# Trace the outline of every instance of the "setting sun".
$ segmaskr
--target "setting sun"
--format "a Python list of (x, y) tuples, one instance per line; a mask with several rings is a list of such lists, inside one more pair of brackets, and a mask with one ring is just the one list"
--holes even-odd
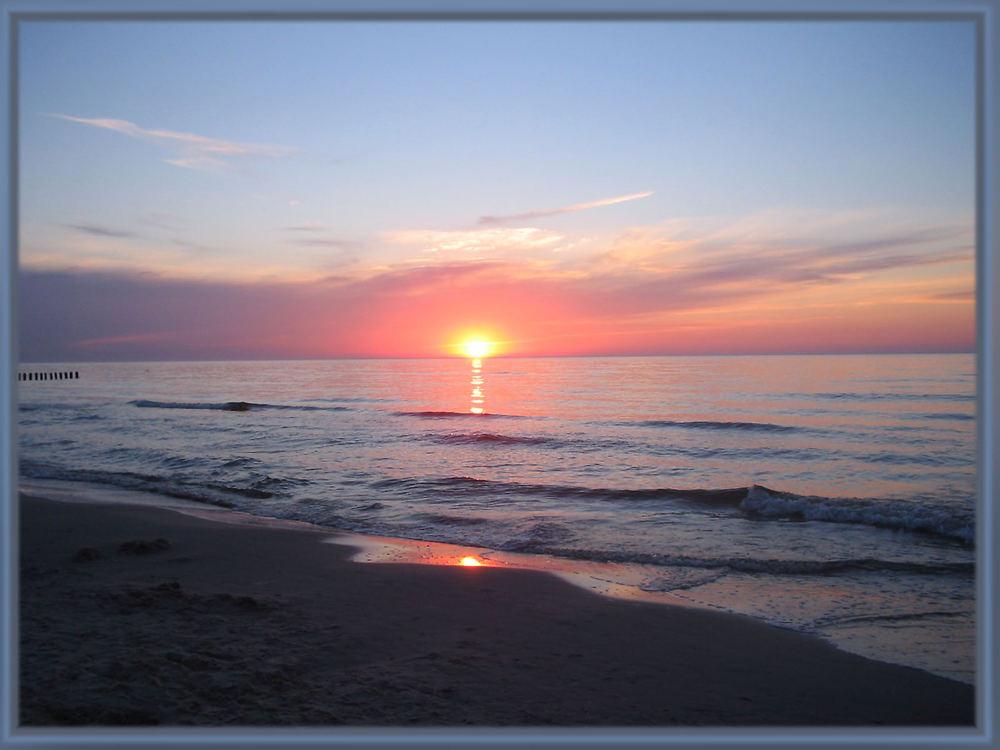
[(462, 347), (467, 357), (479, 359), (488, 356), (492, 350), (492, 343), (481, 340), (471, 340), (463, 343)]
[(462, 566), (472, 567), (481, 566), (481, 564), (475, 557), (467, 556), (462, 558), (460, 562)]

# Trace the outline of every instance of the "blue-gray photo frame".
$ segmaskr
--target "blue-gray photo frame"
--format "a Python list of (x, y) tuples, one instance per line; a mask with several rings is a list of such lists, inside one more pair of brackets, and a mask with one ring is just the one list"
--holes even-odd
[[(996, 741), (996, 669), (997, 501), (1000, 496), (996, 432), (1000, 411), (994, 389), (1000, 378), (997, 287), (1000, 273), (997, 134), (1000, 130), (1000, 5), (997, 0), (861, 1), (760, 0), (738, 1), (659, 0), (614, 4), (603, 1), (531, 2), (339, 2), (335, 0), (153, 0), (0, 0), (4, 61), (2, 101), (4, 109), (2, 252), (2, 329), (0, 333), (0, 382), (5, 397), (0, 405), (2, 500), (2, 621), (0, 742), (9, 747), (135, 747), (175, 745), (253, 747), (329, 746), (334, 747), (753, 747), (837, 747), (992, 746)], [(977, 525), (978, 675), (976, 687), (977, 722), (974, 729), (875, 729), (773, 728), (752, 730), (705, 728), (498, 729), (486, 727), (463, 730), (350, 729), (156, 730), (51, 730), (18, 728), (17, 715), (18, 476), (16, 416), (18, 261), (18, 27), (25, 21), (122, 19), (150, 23), (187, 18), (222, 23), (239, 19), (374, 22), (389, 20), (420, 22), (454, 19), (488, 22), (514, 18), (532, 21), (575, 19), (598, 23), (624, 18), (641, 21), (700, 20), (722, 23), (733, 20), (968, 20), (977, 26), (976, 176), (978, 451), (979, 492)]]

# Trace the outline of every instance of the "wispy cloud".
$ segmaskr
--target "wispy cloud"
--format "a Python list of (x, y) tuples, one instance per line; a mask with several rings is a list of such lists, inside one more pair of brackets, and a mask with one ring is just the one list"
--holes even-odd
[(617, 204), (647, 197), (654, 193), (651, 191), (603, 199), (556, 208), (529, 211), (517, 214), (502, 216), (483, 216), (479, 218), (477, 223), (481, 225), (499, 224), (514, 221), (521, 221), (557, 215)]
[(532, 227), (502, 228), (495, 228), (463, 231), (419, 230), (402, 230), (381, 233), (382, 239), (393, 244), (408, 244), (423, 245), (422, 252), (431, 254), (438, 253), (460, 254), (464, 256), (475, 256), (500, 251), (535, 250), (554, 247), (566, 239), (564, 235)]
[(174, 153), (174, 157), (162, 159), (167, 163), (184, 168), (212, 171), (217, 171), (231, 166), (234, 160), (252, 157), (267, 157), (276, 158), (290, 155), (294, 149), (285, 146), (228, 141), (189, 133), (166, 130), (143, 128), (129, 121), (109, 118), (84, 118), (61, 114), (51, 114), (50, 116), (117, 132), (130, 137), (149, 142)]
[(304, 223), (302, 224), (290, 225), (282, 227), (285, 231), (298, 232), (313, 232), (322, 231), (326, 228), (323, 224), (317, 223)]
[(834, 245), (823, 248), (826, 254), (849, 255), (865, 252), (877, 251), (897, 247), (918, 245), (943, 240), (949, 240), (969, 234), (969, 227), (964, 227), (950, 226), (946, 227), (931, 227), (875, 239)]
[(139, 221), (145, 224), (166, 230), (175, 230), (183, 228), (185, 224), (184, 220), (180, 217), (172, 213), (165, 211), (150, 211), (139, 216)]
[(342, 249), (354, 249), (362, 245), (358, 241), (322, 234), (330, 231), (323, 223), (314, 222), (307, 222), (296, 224), (286, 225), (278, 229), (289, 234), (284, 241), (290, 244), (306, 247), (324, 247)]
[(345, 249), (357, 247), (358, 243), (353, 241), (335, 238), (312, 237), (314, 238), (305, 238), (293, 240), (293, 244), (304, 246), (327, 247), (340, 248)]
[(136, 236), (135, 233), (122, 230), (113, 229), (95, 224), (84, 222), (65, 224), (64, 226), (86, 234), (97, 236), (106, 237), (127, 238)]
[(590, 258), (591, 271), (652, 274), (697, 269), (707, 273), (729, 276), (758, 275), (770, 269), (790, 277), (814, 271), (829, 275), (934, 262), (972, 260), (974, 253), (970, 224), (961, 223), (937, 224), (922, 227), (896, 220), (890, 215), (872, 217), (863, 221), (854, 216), (830, 214), (818, 222), (812, 217), (792, 212), (782, 220), (780, 214), (766, 214), (735, 219), (704, 217), (671, 220), (660, 225), (629, 228), (604, 246), (603, 250)]
[[(690, 309), (720, 305), (733, 306), (755, 299), (767, 298), (774, 299), (782, 294), (809, 293), (815, 303), (824, 300), (847, 306), (853, 303), (852, 285), (881, 274), (966, 261), (970, 257), (966, 252), (902, 253), (885, 256), (846, 258), (830, 258), (822, 250), (812, 249), (808, 251), (761, 253), (753, 257), (734, 256), (702, 262), (690, 261), (656, 274), (631, 275), (626, 272), (604, 274), (602, 307), (622, 314), (662, 311), (668, 309)], [(593, 276), (591, 281), (599, 281), (602, 276)]]
[(82, 348), (95, 347), (103, 347), (116, 344), (157, 343), (180, 340), (184, 334), (176, 332), (159, 332), (155, 333), (147, 333), (123, 335), (87, 339), (74, 342), (73, 346)]
[(963, 290), (961, 291), (953, 291), (940, 293), (933, 295), (933, 299), (940, 300), (949, 301), (970, 302), (975, 300), (975, 294), (973, 290)]

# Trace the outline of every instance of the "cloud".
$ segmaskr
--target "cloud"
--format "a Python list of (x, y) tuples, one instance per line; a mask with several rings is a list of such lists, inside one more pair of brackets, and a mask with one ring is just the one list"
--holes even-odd
[(150, 333), (110, 336), (101, 338), (87, 339), (75, 342), (74, 346), (82, 348), (102, 348), (110, 345), (146, 343), (159, 343), (178, 340), (183, 336), (181, 332), (169, 332)]
[(284, 242), (304, 247), (321, 247), (341, 249), (357, 249), (362, 244), (357, 241), (331, 236), (318, 236), (319, 233), (329, 231), (325, 225), (315, 222), (309, 222), (300, 224), (288, 225), (279, 228), (283, 231), (291, 234)]
[(128, 238), (137, 236), (134, 233), (122, 230), (113, 229), (85, 222), (79, 222), (63, 225), (69, 228), (88, 234), (96, 236), (107, 237)]
[[(242, 359), (332, 356), (434, 356), (457, 325), (496, 324), (517, 343), (517, 353), (655, 353), (683, 349), (693, 351), (787, 350), (819, 345), (809, 326), (824, 317), (845, 341), (837, 345), (845, 350), (884, 345), (962, 347), (974, 329), (971, 292), (963, 296), (960, 279), (927, 280), (872, 299), (864, 287), (851, 287), (849, 281), (821, 279), (804, 286), (793, 279), (802, 269), (783, 269), (777, 264), (735, 266), (730, 274), (696, 266), (651, 278), (595, 274), (574, 277), (516, 262), (452, 262), (390, 271), (363, 278), (338, 276), (309, 281), (207, 281), (108, 271), (23, 271), (20, 276), (20, 345), (24, 360), (125, 359)], [(941, 332), (937, 339), (925, 341), (930, 320)], [(883, 331), (882, 340), (870, 338), (875, 329)]]
[(423, 245), (422, 253), (440, 253), (461, 254), (467, 256), (476, 256), (486, 253), (501, 251), (551, 249), (567, 238), (563, 235), (532, 227), (502, 228), (498, 227), (489, 229), (447, 231), (437, 230), (404, 230), (380, 233), (381, 238), (389, 243), (400, 244)]
[(166, 163), (185, 168), (210, 171), (216, 171), (229, 167), (234, 160), (255, 157), (279, 158), (292, 154), (293, 148), (268, 144), (242, 143), (212, 138), (191, 133), (143, 128), (129, 121), (109, 118), (84, 118), (52, 113), (50, 116), (113, 131), (148, 142), (175, 153), (175, 157), (162, 159)]
[[(340, 275), (311, 280), (209, 281), (97, 269), (21, 270), (19, 295), (22, 356), (25, 360), (254, 358), (336, 356), (433, 356), (457, 325), (495, 324), (517, 342), (517, 353), (624, 353), (823, 350), (927, 349), (960, 350), (974, 342), (973, 269), (956, 268), (946, 277), (931, 272), (946, 264), (971, 265), (972, 249), (922, 245), (930, 235), (946, 244), (955, 233), (944, 229), (934, 232), (899, 231), (805, 245), (768, 244), (762, 235), (751, 253), (736, 247), (704, 253), (696, 242), (668, 250), (661, 265), (604, 264), (559, 268), (514, 255), (504, 259), (439, 257), (438, 263), (388, 268), (362, 276)], [(469, 232), (395, 232), (394, 240), (462, 251), (535, 240), (548, 247), (560, 237), (498, 229)]]
[(140, 222), (166, 230), (175, 230), (184, 228), (185, 224), (184, 220), (180, 217), (172, 213), (164, 211), (150, 211), (143, 214), (138, 218)]
[[(874, 301), (890, 304), (893, 289), (902, 289), (899, 280), (907, 271), (947, 264), (969, 262), (974, 257), (971, 249), (945, 250), (884, 254), (870, 251), (847, 253), (842, 245), (814, 246), (805, 248), (763, 247), (749, 253), (736, 249), (722, 254), (701, 254), (695, 244), (687, 248), (670, 264), (654, 270), (649, 266), (640, 269), (624, 265), (598, 268), (582, 281), (595, 306), (611, 316), (655, 315), (669, 311), (705, 311), (713, 309), (752, 310), (792, 297), (799, 299), (802, 308), (825, 305), (847, 310), (860, 299), (872, 301), (860, 285), (877, 278), (887, 280), (889, 295)], [(859, 243), (857, 247), (896, 247), (903, 243), (901, 235)], [(928, 279), (925, 283), (932, 290), (943, 282)], [(969, 284), (971, 290), (973, 282), (970, 271)]]
[(173, 245), (197, 252), (201, 255), (208, 253), (219, 253), (218, 249), (201, 243), (179, 238), (174, 238), (169, 241)]
[[(365, 256), (323, 224), (298, 223), (273, 226), (284, 245), (313, 245), (311, 275), (293, 280), (276, 265), (270, 278), (247, 281), (245, 271), (254, 260), (243, 255), (242, 266), (210, 264), (212, 258), (198, 257), (199, 280), (190, 277), (190, 258), (146, 265), (163, 275), (127, 273), (53, 260), (22, 268), (22, 340), (25, 358), (73, 359), (74, 353), (100, 358), (185, 358), (433, 355), (453, 325), (496, 322), (511, 329), (522, 353), (716, 351), (826, 346), (815, 321), (830, 320), (828, 333), (844, 347), (887, 347), (894, 327), (910, 331), (895, 346), (922, 347), (920, 335), (941, 335), (935, 346), (948, 347), (971, 330), (974, 277), (971, 227), (964, 224), (859, 226), (849, 221), (817, 233), (811, 225), (757, 228), (725, 241), (727, 225), (697, 220), (693, 226), (678, 220), (662, 226), (629, 228), (592, 258), (576, 253), (553, 256), (553, 250), (570, 246), (575, 239), (534, 227), (495, 227), (458, 231), (414, 229), (381, 233), (380, 266), (361, 266)], [(74, 242), (98, 245), (108, 259), (126, 243), (105, 241), (100, 237), (69, 237)], [(79, 220), (82, 234), (120, 231)], [(338, 268), (339, 277), (316, 278), (316, 271)], [(879, 341), (867, 338), (869, 330), (881, 332)]]
[(325, 230), (325, 225), (318, 223), (306, 223), (302, 224), (292, 225), (282, 227), (282, 230), (296, 232), (308, 232), (321, 231)]
[(512, 221), (520, 221), (551, 216), (611, 205), (643, 198), (653, 195), (652, 190), (628, 195), (598, 200), (557, 208), (530, 211), (518, 214), (503, 216), (481, 216), (476, 223), (482, 225), (506, 223)]
[(357, 242), (335, 238), (305, 238), (293, 240), (293, 244), (304, 246), (329, 247), (345, 249), (354, 248), (358, 246)]
[(887, 219), (860, 224), (853, 216), (826, 216), (820, 225), (794, 213), (782, 221), (773, 213), (735, 219), (703, 217), (676, 219), (654, 226), (630, 227), (604, 246), (604, 251), (589, 258), (590, 272), (651, 273), (700, 270), (707, 280), (713, 276), (755, 276), (762, 273), (786, 274), (788, 278), (804, 278), (803, 274), (821, 271), (828, 276), (922, 264), (933, 256), (933, 263), (971, 260), (974, 254), (971, 224), (961, 223), (914, 227), (912, 221), (904, 224)]
[(880, 250), (904, 246), (909, 246), (950, 239), (968, 234), (969, 229), (958, 227), (932, 227), (920, 230), (868, 240), (827, 246), (823, 248), (823, 253), (841, 255)]
[(944, 292), (932, 295), (932, 298), (936, 300), (967, 302), (975, 301), (975, 292), (972, 290), (964, 290), (958, 291)]

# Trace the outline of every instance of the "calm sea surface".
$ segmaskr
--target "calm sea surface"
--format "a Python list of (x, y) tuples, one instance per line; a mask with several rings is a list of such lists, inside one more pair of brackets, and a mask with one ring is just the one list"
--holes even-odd
[(80, 379), (19, 383), (20, 480), (29, 488), (67, 482), (111, 486), (371, 535), (472, 545), (495, 551), (525, 553), (583, 562), (646, 593), (666, 592), (696, 604), (749, 614), (780, 625), (818, 634), (846, 649), (968, 681), (974, 680), (975, 368), (974, 355), (826, 356), (376, 360), (21, 365), (22, 372), (78, 370)]

